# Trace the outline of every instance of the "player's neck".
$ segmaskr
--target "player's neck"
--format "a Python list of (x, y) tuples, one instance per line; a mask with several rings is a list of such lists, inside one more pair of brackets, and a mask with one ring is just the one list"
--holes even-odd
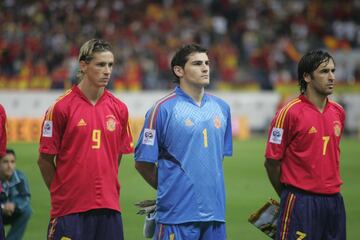
[(197, 87), (184, 84), (180, 84), (180, 88), (193, 99), (195, 103), (199, 106), (201, 105), (202, 99), (204, 95), (204, 87)]
[(309, 91), (306, 91), (304, 94), (309, 101), (322, 113), (324, 111), (327, 101), (327, 97), (328, 96), (324, 95), (315, 94)]
[(78, 87), (81, 91), (92, 104), (95, 105), (104, 92), (104, 87), (99, 88), (99, 87), (88, 84), (87, 84), (83, 81), (81, 81), (78, 85)]

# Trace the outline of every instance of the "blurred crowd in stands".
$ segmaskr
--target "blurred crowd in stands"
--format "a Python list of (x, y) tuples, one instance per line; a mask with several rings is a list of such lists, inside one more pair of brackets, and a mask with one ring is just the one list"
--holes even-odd
[(360, 82), (360, 0), (287, 0), (164, 0), (160, 1), (150, 0), (29, 0), (25, 1), (9, 0), (0, 0), (0, 88), (15, 89), (65, 89), (76, 83), (77, 57), (80, 45), (90, 38), (104, 38), (113, 45), (116, 56), (116, 63), (113, 72), (111, 88), (118, 90), (124, 89), (129, 90), (166, 89), (172, 87), (172, 75), (169, 69), (169, 58), (180, 45), (190, 42), (197, 42), (209, 48), (212, 70), (212, 89), (240, 89), (245, 86), (253, 86), (265, 90), (272, 90), (276, 84), (293, 82), (297, 79), (296, 66), (300, 56), (308, 50), (316, 48), (326, 49), (332, 53), (337, 63), (337, 80), (346, 83)]

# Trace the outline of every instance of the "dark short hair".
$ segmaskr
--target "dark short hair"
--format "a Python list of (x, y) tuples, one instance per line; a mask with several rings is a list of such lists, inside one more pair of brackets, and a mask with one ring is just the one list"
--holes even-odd
[(299, 62), (298, 67), (298, 81), (300, 88), (300, 92), (303, 93), (306, 91), (307, 87), (307, 83), (304, 78), (304, 74), (307, 73), (311, 75), (322, 63), (327, 63), (331, 60), (330, 59), (334, 61), (333, 57), (327, 52), (326, 51), (318, 50), (312, 50), (307, 53), (303, 56)]
[(4, 159), (4, 157), (8, 154), (12, 154), (16, 159), (16, 155), (14, 150), (12, 149), (6, 149), (6, 155), (2, 156), (0, 156), (0, 160)]
[(191, 43), (193, 44), (188, 44), (183, 46), (177, 50), (171, 61), (171, 69), (175, 77), (174, 83), (179, 83), (179, 77), (175, 74), (174, 69), (175, 66), (179, 66), (183, 68), (188, 60), (190, 55), (193, 53), (207, 53), (207, 49), (195, 43)]
[(6, 149), (6, 154), (11, 154), (15, 156), (16, 156), (15, 151), (12, 149)]
[(92, 39), (84, 43), (80, 49), (79, 57), (78, 58), (79, 62), (82, 61), (89, 62), (93, 59), (94, 53), (101, 52), (109, 51), (112, 52), (112, 46), (107, 41), (100, 39)]

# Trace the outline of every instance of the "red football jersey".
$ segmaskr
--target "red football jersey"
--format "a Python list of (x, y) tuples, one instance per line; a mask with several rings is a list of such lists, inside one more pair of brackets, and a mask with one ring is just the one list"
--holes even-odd
[(4, 109), (2, 105), (0, 103), (0, 157), (5, 156), (6, 154), (7, 134), (6, 133), (6, 114)]
[(345, 111), (341, 106), (331, 101), (327, 101), (326, 107), (322, 113), (310, 102), (302, 94), (299, 97), (291, 101), (278, 112), (272, 121), (268, 137), (265, 156), (268, 159), (278, 160), (282, 161), (281, 166), (281, 182), (311, 192), (325, 194), (331, 194), (339, 192), (342, 183), (339, 170), (340, 152), (340, 140), (343, 132), (345, 117)]
[(76, 85), (61, 97), (50, 107), (46, 113), (42, 128), (39, 152), (56, 155), (56, 171), (50, 188), (51, 196), (51, 218), (100, 208), (106, 208), (120, 211), (119, 198), (120, 186), (118, 180), (118, 159), (119, 155), (133, 152), (133, 144), (128, 119), (128, 110), (126, 105), (112, 95), (109, 91), (105, 90), (95, 106), (86, 98)]

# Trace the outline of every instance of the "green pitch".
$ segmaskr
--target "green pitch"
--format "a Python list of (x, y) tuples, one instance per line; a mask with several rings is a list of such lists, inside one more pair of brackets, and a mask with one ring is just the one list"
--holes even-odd
[[(250, 213), (261, 206), (270, 197), (277, 198), (268, 181), (263, 165), (264, 160), (263, 156), (265, 143), (265, 138), (253, 138), (248, 141), (234, 141), (234, 157), (225, 159), (224, 163), (227, 192), (227, 231), (229, 240), (267, 239), (267, 237), (248, 223), (247, 219)], [(50, 207), (48, 191), (42, 181), (37, 164), (37, 144), (8, 144), (17, 152), (17, 165), (29, 178), (32, 199), (33, 215), (31, 219), (24, 240), (46, 239), (46, 234)], [(136, 172), (132, 156), (124, 157), (120, 167), (121, 198), (125, 236), (127, 240), (142, 240), (142, 230), (144, 217), (135, 214), (137, 209), (132, 204), (140, 200), (154, 198), (155, 193)], [(342, 190), (346, 205), (347, 213), (347, 225), (348, 239), (357, 239), (360, 234), (360, 207), (359, 203), (360, 195), (360, 163), (359, 159), (360, 153), (360, 141), (356, 139), (344, 138), (342, 144), (341, 172), (344, 183)]]

